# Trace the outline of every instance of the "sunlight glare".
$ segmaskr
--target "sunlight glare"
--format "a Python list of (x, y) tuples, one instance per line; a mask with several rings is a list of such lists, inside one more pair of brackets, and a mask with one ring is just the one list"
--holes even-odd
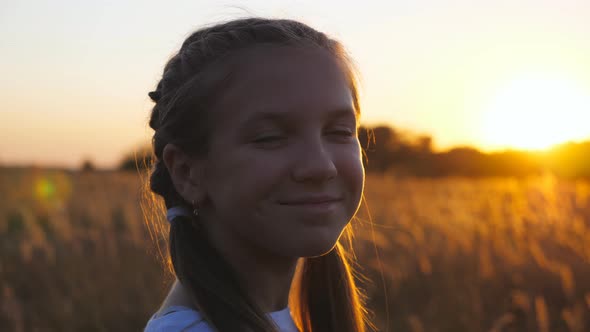
[(494, 149), (507, 148), (514, 148), (532, 150), (546, 149), (554, 145), (568, 141), (587, 139), (590, 135), (590, 91), (586, 91), (574, 80), (561, 77), (554, 77), (547, 75), (529, 75), (512, 81), (500, 89), (484, 109), (482, 120), (482, 130), (484, 145)]

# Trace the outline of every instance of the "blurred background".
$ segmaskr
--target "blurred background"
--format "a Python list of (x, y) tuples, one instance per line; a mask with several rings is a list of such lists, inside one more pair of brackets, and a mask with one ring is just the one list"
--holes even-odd
[(353, 225), (359, 269), (373, 320), (379, 331), (590, 331), (590, 52), (590, 1), (365, 1), (361, 3), (344, 1), (40, 1), (0, 1), (0, 327), (1, 331), (140, 331), (163, 299), (173, 279), (164, 262), (166, 225), (160, 214), (154, 227), (145, 224), (146, 211), (141, 202), (152, 132), (147, 123), (152, 104), (147, 95), (160, 79), (164, 64), (191, 31), (208, 24), (251, 15), (298, 19), (344, 42), (361, 71), (362, 125), (359, 137), (366, 153), (366, 201)]

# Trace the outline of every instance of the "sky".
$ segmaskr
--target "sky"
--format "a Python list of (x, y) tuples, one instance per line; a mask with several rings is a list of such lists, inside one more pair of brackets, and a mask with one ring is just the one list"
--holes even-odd
[(99, 167), (115, 167), (124, 155), (149, 140), (153, 133), (147, 124), (151, 103), (146, 93), (155, 88), (167, 59), (177, 51), (186, 36), (201, 26), (244, 16), (260, 16), (297, 19), (338, 39), (347, 47), (361, 71), (362, 122), (367, 125), (385, 124), (433, 137), (436, 150), (468, 145), (487, 151), (515, 148), (541, 149), (557, 143), (590, 139), (590, 27), (590, 1), (344, 1), (12, 1), (0, 0), (0, 164), (76, 167), (89, 158)]

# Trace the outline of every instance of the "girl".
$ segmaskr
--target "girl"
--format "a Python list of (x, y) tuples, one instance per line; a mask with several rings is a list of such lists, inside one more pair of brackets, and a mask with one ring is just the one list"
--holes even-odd
[(150, 190), (162, 197), (168, 210), (170, 259), (177, 279), (164, 303), (148, 322), (145, 331), (314, 331), (356, 332), (365, 330), (365, 312), (345, 251), (338, 241), (359, 207), (364, 184), (364, 172), (357, 133), (360, 109), (353, 66), (341, 44), (304, 24), (295, 21), (249, 18), (212, 26), (195, 32), (186, 39), (178, 53), (169, 60), (155, 91), (148, 94), (155, 103), (149, 123), (154, 130), (153, 147), (156, 158), (151, 171)]

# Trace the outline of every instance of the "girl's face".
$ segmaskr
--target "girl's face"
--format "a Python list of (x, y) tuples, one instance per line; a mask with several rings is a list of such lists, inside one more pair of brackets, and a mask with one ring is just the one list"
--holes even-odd
[(271, 47), (267, 46), (245, 51), (230, 84), (211, 111), (214, 116), (209, 152), (203, 163), (202, 181), (206, 199), (202, 206), (205, 222), (215, 242), (238, 249), (255, 249), (290, 257), (307, 257), (325, 254), (332, 249), (345, 227), (358, 209), (364, 184), (364, 172), (357, 132), (357, 118), (350, 89), (342, 72), (334, 58), (323, 50), (304, 50), (291, 47)]

